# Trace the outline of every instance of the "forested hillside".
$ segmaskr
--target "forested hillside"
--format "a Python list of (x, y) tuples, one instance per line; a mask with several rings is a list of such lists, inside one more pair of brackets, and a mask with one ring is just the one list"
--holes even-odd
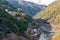
[[(20, 33), (24, 31), (25, 29), (24, 25), (22, 29), (21, 25), (21, 22), (17, 20), (18, 19), (12, 16), (6, 12), (4, 10), (0, 9), (0, 31), (5, 31), (7, 33), (16, 32), (20, 31)], [(22, 30), (22, 31), (21, 32), (21, 30)]]
[[(0, 40), (28, 40), (26, 38), (27, 36), (28, 35), (29, 37), (30, 33), (29, 35), (26, 33), (27, 34), (26, 36), (25, 33), (29, 27), (32, 27), (32, 29), (35, 25), (38, 29), (38, 25), (40, 27), (38, 22), (32, 19), (32, 17), (28, 15), (24, 12), (23, 11), (22, 9), (18, 8), (15, 7), (10, 4), (5, 0), (1, 0), (0, 3)], [(28, 38), (29, 40), (30, 38), (31, 37)], [(28, 31), (28, 33), (29, 33), (29, 32)]]
[[(0, 31), (2, 31), (6, 33), (11, 33), (12, 32), (24, 35), (24, 33), (27, 29), (28, 26), (29, 28), (29, 23), (31, 23), (30, 27), (31, 26), (35, 26), (33, 25), (38, 26), (37, 22), (38, 23), (37, 21), (36, 23), (35, 19), (34, 21), (31, 16), (25, 14), (21, 11), (16, 11), (16, 13), (11, 12), (13, 13), (11, 14), (16, 14), (14, 16), (10, 14), (7, 12), (5, 12), (5, 9), (4, 11), (1, 7), (0, 10)], [(18, 20), (18, 18), (19, 18), (19, 19)]]

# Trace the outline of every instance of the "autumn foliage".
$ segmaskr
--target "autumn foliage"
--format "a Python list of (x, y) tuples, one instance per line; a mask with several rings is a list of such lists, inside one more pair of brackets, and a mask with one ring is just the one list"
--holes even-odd
[(60, 40), (60, 33), (56, 34), (56, 35), (52, 37), (52, 40)]

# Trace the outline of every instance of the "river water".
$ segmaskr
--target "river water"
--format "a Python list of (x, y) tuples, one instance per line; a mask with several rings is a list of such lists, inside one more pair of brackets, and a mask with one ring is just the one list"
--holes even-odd
[(52, 36), (54, 36), (55, 33), (51, 33), (49, 34), (45, 33), (41, 33), (40, 38), (37, 40), (51, 40)]
[(39, 40), (48, 40), (47, 35), (48, 34), (42, 33), (41, 34)]

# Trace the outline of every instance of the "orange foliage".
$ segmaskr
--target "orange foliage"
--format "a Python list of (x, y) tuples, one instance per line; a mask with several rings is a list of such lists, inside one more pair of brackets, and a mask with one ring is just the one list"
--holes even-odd
[(52, 40), (60, 40), (60, 38), (54, 36), (53, 38), (52, 36)]

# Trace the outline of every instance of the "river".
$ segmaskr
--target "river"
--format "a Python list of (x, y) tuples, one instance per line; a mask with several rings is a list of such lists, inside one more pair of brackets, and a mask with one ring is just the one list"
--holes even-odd
[(39, 40), (48, 40), (47, 35), (48, 34), (42, 33), (41, 34)]
[[(48, 34), (46, 33), (41, 33), (40, 38), (38, 40), (51, 40), (52, 36), (55, 34), (53, 33)], [(49, 35), (49, 36), (48, 37), (48, 35)], [(50, 39), (49, 39), (49, 38), (50, 38)]]

